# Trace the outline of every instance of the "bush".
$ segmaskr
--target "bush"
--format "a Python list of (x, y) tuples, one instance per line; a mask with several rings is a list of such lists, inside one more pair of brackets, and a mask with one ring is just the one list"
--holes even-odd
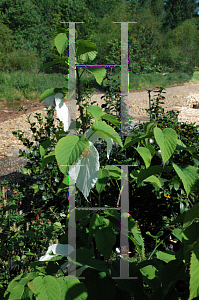
[(36, 52), (32, 51), (22, 50), (15, 50), (12, 52), (7, 53), (3, 55), (2, 54), (0, 65), (1, 70), (4, 71), (8, 71), (10, 72), (22, 70), (20, 71), (28, 71), (37, 72), (39, 67), (39, 60), (37, 55)]

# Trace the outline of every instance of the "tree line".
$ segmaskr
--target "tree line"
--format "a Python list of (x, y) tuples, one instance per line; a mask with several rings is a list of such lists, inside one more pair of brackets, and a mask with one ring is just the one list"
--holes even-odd
[[(53, 37), (56, 33), (57, 29), (61, 27), (68, 28), (68, 24), (59, 22), (85, 22), (76, 25), (77, 33), (77, 39), (88, 39), (96, 43), (98, 50), (98, 55), (94, 62), (97, 64), (120, 64), (121, 44), (121, 25), (112, 23), (122, 21), (136, 22), (138, 23), (128, 25), (129, 35), (129, 70), (136, 74), (154, 72), (177, 72), (179, 71), (191, 73), (199, 67), (198, 1), (192, 0), (130, 0), (126, 1), (120, 0), (72, 0), (0, 0), (0, 67), (1, 71), (29, 70), (37, 72), (43, 64), (59, 57), (51, 42)], [(64, 72), (61, 66), (54, 66), (47, 72)]]

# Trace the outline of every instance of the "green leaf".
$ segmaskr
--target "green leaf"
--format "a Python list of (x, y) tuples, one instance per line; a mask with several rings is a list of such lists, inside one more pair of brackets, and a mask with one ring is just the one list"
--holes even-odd
[(61, 290), (59, 285), (56, 279), (53, 277), (49, 275), (48, 275), (44, 277), (36, 277), (33, 281), (33, 283), (37, 292), (36, 297), (37, 300), (61, 300)]
[(94, 256), (93, 250), (89, 250), (88, 248), (80, 248), (82, 249), (77, 249), (76, 254), (76, 262), (75, 262), (69, 257), (68, 256), (69, 261), (71, 261), (77, 264), (77, 266), (85, 266), (91, 268), (93, 268), (99, 271), (103, 272), (107, 272), (107, 268), (105, 262), (103, 261), (98, 260), (92, 257)]
[(176, 258), (175, 259), (175, 254), (167, 252), (159, 251), (156, 252), (157, 259), (158, 259), (167, 263), (171, 261), (171, 260), (175, 260)]
[(174, 152), (176, 148), (177, 142), (177, 134), (174, 129), (168, 128), (163, 129), (163, 132), (160, 128), (156, 127), (155, 126), (154, 133), (154, 134), (156, 141), (160, 148), (161, 152), (162, 159), (163, 161), (163, 166), (167, 162)]
[(148, 133), (151, 131), (153, 131), (154, 127), (156, 127), (156, 124), (153, 122), (146, 122), (144, 125), (144, 130), (147, 134)]
[(145, 259), (145, 251), (144, 240), (142, 236), (141, 231), (138, 225), (132, 217), (130, 214), (128, 217), (129, 236), (129, 238), (132, 240), (136, 247), (142, 258)]
[(172, 235), (173, 235), (179, 240), (182, 242), (182, 229), (178, 228), (176, 228), (172, 231)]
[(89, 67), (85, 69), (90, 73), (93, 74), (98, 84), (101, 85), (102, 82), (106, 74), (106, 69), (102, 67)]
[(134, 234), (130, 233), (129, 236), (129, 237), (134, 244), (136, 246), (137, 250), (142, 258), (144, 261), (145, 259), (145, 252), (144, 241), (141, 235), (139, 234), (134, 233)]
[(152, 265), (148, 265), (144, 267), (140, 269), (140, 270), (143, 276), (144, 275), (146, 278), (147, 276), (147, 279), (151, 280), (155, 278), (156, 276), (157, 269)]
[(67, 134), (64, 130), (60, 130), (55, 133), (55, 135), (58, 142), (62, 137), (67, 136)]
[(191, 255), (190, 266), (190, 279), (189, 288), (190, 292), (189, 299), (187, 300), (191, 300), (194, 299), (194, 298), (199, 296), (199, 240), (198, 238), (197, 242), (194, 247), (193, 251)]
[(93, 131), (97, 131), (101, 132), (111, 138), (116, 142), (122, 147), (123, 146), (122, 143), (121, 139), (117, 132), (110, 126), (105, 123), (106, 122), (101, 121), (93, 123), (92, 128)]
[(61, 298), (59, 299), (76, 300), (83, 300), (88, 298), (88, 294), (84, 285), (84, 283), (81, 283), (76, 277), (72, 276), (67, 276), (59, 278), (58, 277), (57, 281), (60, 287), (61, 293)]
[(18, 281), (20, 281), (20, 280), (23, 275), (24, 274), (19, 274), (21, 275), (16, 276), (8, 285), (7, 291), (10, 292), (14, 289), (13, 288), (17, 285)]
[(153, 135), (153, 133), (146, 133), (148, 134), (144, 134), (139, 136), (135, 138), (134, 136), (127, 136), (125, 140), (124, 146), (123, 146), (122, 150), (124, 150), (129, 147), (140, 141), (145, 140), (147, 138), (151, 138)]
[(160, 166), (156, 165), (154, 166), (152, 166), (146, 169), (141, 169), (138, 175), (138, 179), (137, 181), (138, 185), (140, 183), (148, 177), (152, 175), (154, 175), (160, 173), (167, 172), (171, 172), (172, 168), (173, 167), (164, 167), (164, 168)]
[(195, 299), (195, 298), (199, 296), (199, 279), (198, 275), (199, 271), (199, 260), (194, 252), (193, 252), (191, 256), (190, 276), (190, 293), (189, 300)]
[(109, 174), (107, 170), (103, 168), (100, 168), (98, 174), (98, 179), (96, 183), (96, 188), (98, 193), (100, 194), (104, 189), (108, 182)]
[(47, 155), (43, 157), (42, 162), (42, 166), (44, 167), (48, 164), (54, 162), (55, 158), (55, 150), (52, 151)]
[(58, 93), (61, 93), (62, 89), (63, 88), (50, 88), (52, 89), (48, 89), (43, 93), (42, 94), (40, 97), (40, 98), (39, 102), (41, 103), (42, 101), (48, 97)]
[(177, 143), (176, 150), (185, 150), (187, 148), (185, 144), (179, 139), (178, 138)]
[(146, 168), (148, 168), (150, 166), (152, 157), (151, 154), (151, 152), (149, 151), (150, 150), (144, 147), (138, 147), (136, 148), (135, 148), (138, 153), (139, 153), (143, 160), (145, 164)]
[(72, 165), (82, 154), (84, 150), (89, 148), (90, 146), (88, 139), (86, 137), (82, 136), (80, 138), (77, 136), (66, 136), (59, 140), (56, 146), (55, 147), (55, 154), (57, 162), (60, 169), (63, 174), (66, 174), (68, 170), (68, 166), (59, 166), (62, 165)]
[[(76, 57), (81, 57), (79, 58), (86, 62), (87, 60), (85, 59), (89, 58), (89, 60), (93, 60), (96, 57), (97, 53), (97, 48), (96, 44), (88, 40), (77, 40), (76, 43), (77, 50), (76, 51)], [(83, 54), (87, 54), (87, 56), (80, 56)]]
[(181, 179), (186, 192), (188, 197), (191, 190), (191, 189), (199, 178), (199, 169), (193, 166), (188, 166), (183, 169), (183, 168), (179, 166), (174, 163), (172, 163), (173, 167), (177, 174), (180, 178)]
[(104, 113), (100, 107), (96, 105), (92, 105), (94, 106), (89, 106), (87, 109), (87, 110), (92, 116), (97, 122), (101, 117), (102, 115), (103, 117)]
[(101, 254), (107, 259), (109, 259), (112, 252), (112, 248), (114, 245), (116, 241), (116, 236), (112, 229), (113, 228), (106, 227), (101, 228), (103, 229), (96, 229), (95, 234), (95, 238), (97, 247)]
[(89, 239), (94, 235), (96, 228), (97, 228), (101, 226), (103, 226), (103, 222), (104, 218), (103, 216), (99, 216), (98, 214), (94, 213), (91, 218), (89, 228)]
[(104, 212), (106, 216), (107, 214), (109, 221), (110, 219), (110, 226), (112, 226), (116, 231), (120, 232), (120, 215), (118, 211), (116, 210), (105, 210)]
[(199, 215), (199, 203), (197, 203), (193, 205), (193, 207), (186, 212), (181, 215), (184, 217), (183, 228), (184, 229), (190, 226), (193, 222)]
[(133, 234), (136, 234), (141, 235), (141, 231), (138, 225), (131, 215), (129, 215), (128, 218), (128, 227), (129, 231)]
[(148, 182), (154, 185), (155, 185), (159, 188), (162, 188), (161, 182), (160, 181), (156, 176), (152, 175), (148, 177), (143, 181)]
[(119, 167), (112, 165), (107, 165), (106, 164), (105, 169), (107, 169), (109, 173), (109, 177), (111, 177), (115, 179), (116, 180), (120, 180), (121, 178), (121, 169)]
[(9, 300), (14, 300), (21, 299), (22, 296), (24, 292), (24, 286), (19, 284), (15, 286), (12, 290), (9, 297)]
[(94, 131), (90, 128), (86, 133), (86, 137), (90, 140), (88, 141), (91, 142), (94, 144), (98, 139), (102, 139), (106, 141), (107, 145), (107, 154), (108, 160), (112, 149), (112, 146), (113, 142), (111, 138), (105, 134), (99, 131)]
[(68, 38), (66, 34), (67, 33), (60, 33), (55, 37), (54, 42), (55, 47), (56, 45), (57, 51), (60, 53), (58, 54), (62, 54), (64, 52), (68, 45)]
[(91, 214), (92, 214), (92, 211), (86, 210), (76, 210), (76, 222), (78, 222), (78, 221), (83, 219), (84, 218), (85, 218)]
[(39, 149), (41, 157), (41, 158), (45, 155), (49, 147), (51, 146), (52, 142), (51, 140), (47, 140), (43, 142), (39, 145)]
[(118, 128), (120, 129), (120, 123), (115, 116), (108, 114), (104, 114), (101, 118), (106, 120), (113, 124), (114, 125)]
[(33, 294), (36, 294), (37, 293), (34, 283), (31, 281), (30, 280), (27, 284), (27, 285), (30, 290), (30, 292), (31, 290)]
[(154, 156), (156, 152), (153, 146), (148, 142), (147, 141), (146, 146), (149, 150), (152, 156)]

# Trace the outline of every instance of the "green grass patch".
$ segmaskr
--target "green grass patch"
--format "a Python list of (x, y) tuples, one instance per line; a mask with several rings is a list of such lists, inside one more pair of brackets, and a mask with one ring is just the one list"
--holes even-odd
[(40, 73), (38, 74), (29, 72), (21, 71), (15, 71), (17, 72), (8, 73), (2, 72), (0, 75), (0, 100), (5, 100), (9, 102), (15, 100), (19, 100), (25, 98), (30, 100), (32, 99), (36, 99), (47, 89), (54, 87), (59, 87), (67, 86), (66, 79), (65, 81), (66, 76), (59, 74), (48, 74)]
[(143, 74), (137, 75), (130, 73), (129, 76), (129, 87), (130, 91), (136, 90), (140, 90), (144, 89), (153, 88), (161, 86), (165, 88), (176, 84), (179, 85), (189, 81), (191, 77), (191, 75), (184, 73), (170, 73), (164, 74), (164, 75), (160, 73), (148, 74)]
[[(164, 88), (172, 86), (177, 84), (178, 85), (182, 84), (186, 82), (199, 82), (199, 76), (199, 72), (196, 72), (192, 75), (185, 73), (165, 73), (164, 75), (160, 73), (154, 73), (140, 74), (138, 75), (131, 72), (129, 72), (129, 89), (131, 92), (134, 91), (139, 91), (151, 88), (155, 88), (161, 86), (165, 87)], [(120, 83), (120, 73), (117, 72), (113, 73), (113, 79), (118, 80), (119, 80)], [(104, 85), (108, 84), (105, 80)], [(190, 80), (193, 78), (195, 80)]]
[(199, 72), (197, 71), (198, 72), (194, 72), (193, 75), (189, 81), (190, 82), (199, 82)]
[[(39, 74), (23, 71), (17, 71), (9, 73), (3, 72), (0, 75), (0, 101), (5, 100), (9, 102), (16, 100), (22, 100), (25, 98), (30, 100), (34, 99), (38, 99), (43, 92), (47, 89), (54, 87), (67, 87), (68, 83), (67, 83), (66, 79), (68, 75), (58, 74), (51, 74), (37, 73)], [(130, 72), (129, 75), (129, 90), (132, 91), (140, 90), (162, 86), (166, 88), (175, 84), (179, 85), (188, 82), (199, 82), (199, 72), (194, 72), (192, 75), (184, 73), (168, 73), (164, 75), (159, 73), (147, 74), (143, 74), (137, 75)], [(85, 72), (84, 72), (81, 78), (83, 86), (91, 90), (92, 93), (98, 90), (103, 91), (102, 86), (99, 86), (96, 82), (94, 76)], [(113, 73), (113, 79), (120, 81), (120, 73)], [(104, 85), (107, 85), (107, 80), (104, 80)]]

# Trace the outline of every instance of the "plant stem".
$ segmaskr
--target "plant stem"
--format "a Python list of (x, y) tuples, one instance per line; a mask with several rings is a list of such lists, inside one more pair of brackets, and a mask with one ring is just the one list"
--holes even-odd
[(76, 68), (77, 74), (77, 82), (78, 98), (78, 103), (80, 111), (80, 115), (83, 127), (83, 134), (85, 133), (86, 129), (85, 127), (85, 123), (83, 113), (83, 108), (80, 106), (82, 102), (81, 99), (81, 90), (80, 81), (80, 77), (78, 68)]

